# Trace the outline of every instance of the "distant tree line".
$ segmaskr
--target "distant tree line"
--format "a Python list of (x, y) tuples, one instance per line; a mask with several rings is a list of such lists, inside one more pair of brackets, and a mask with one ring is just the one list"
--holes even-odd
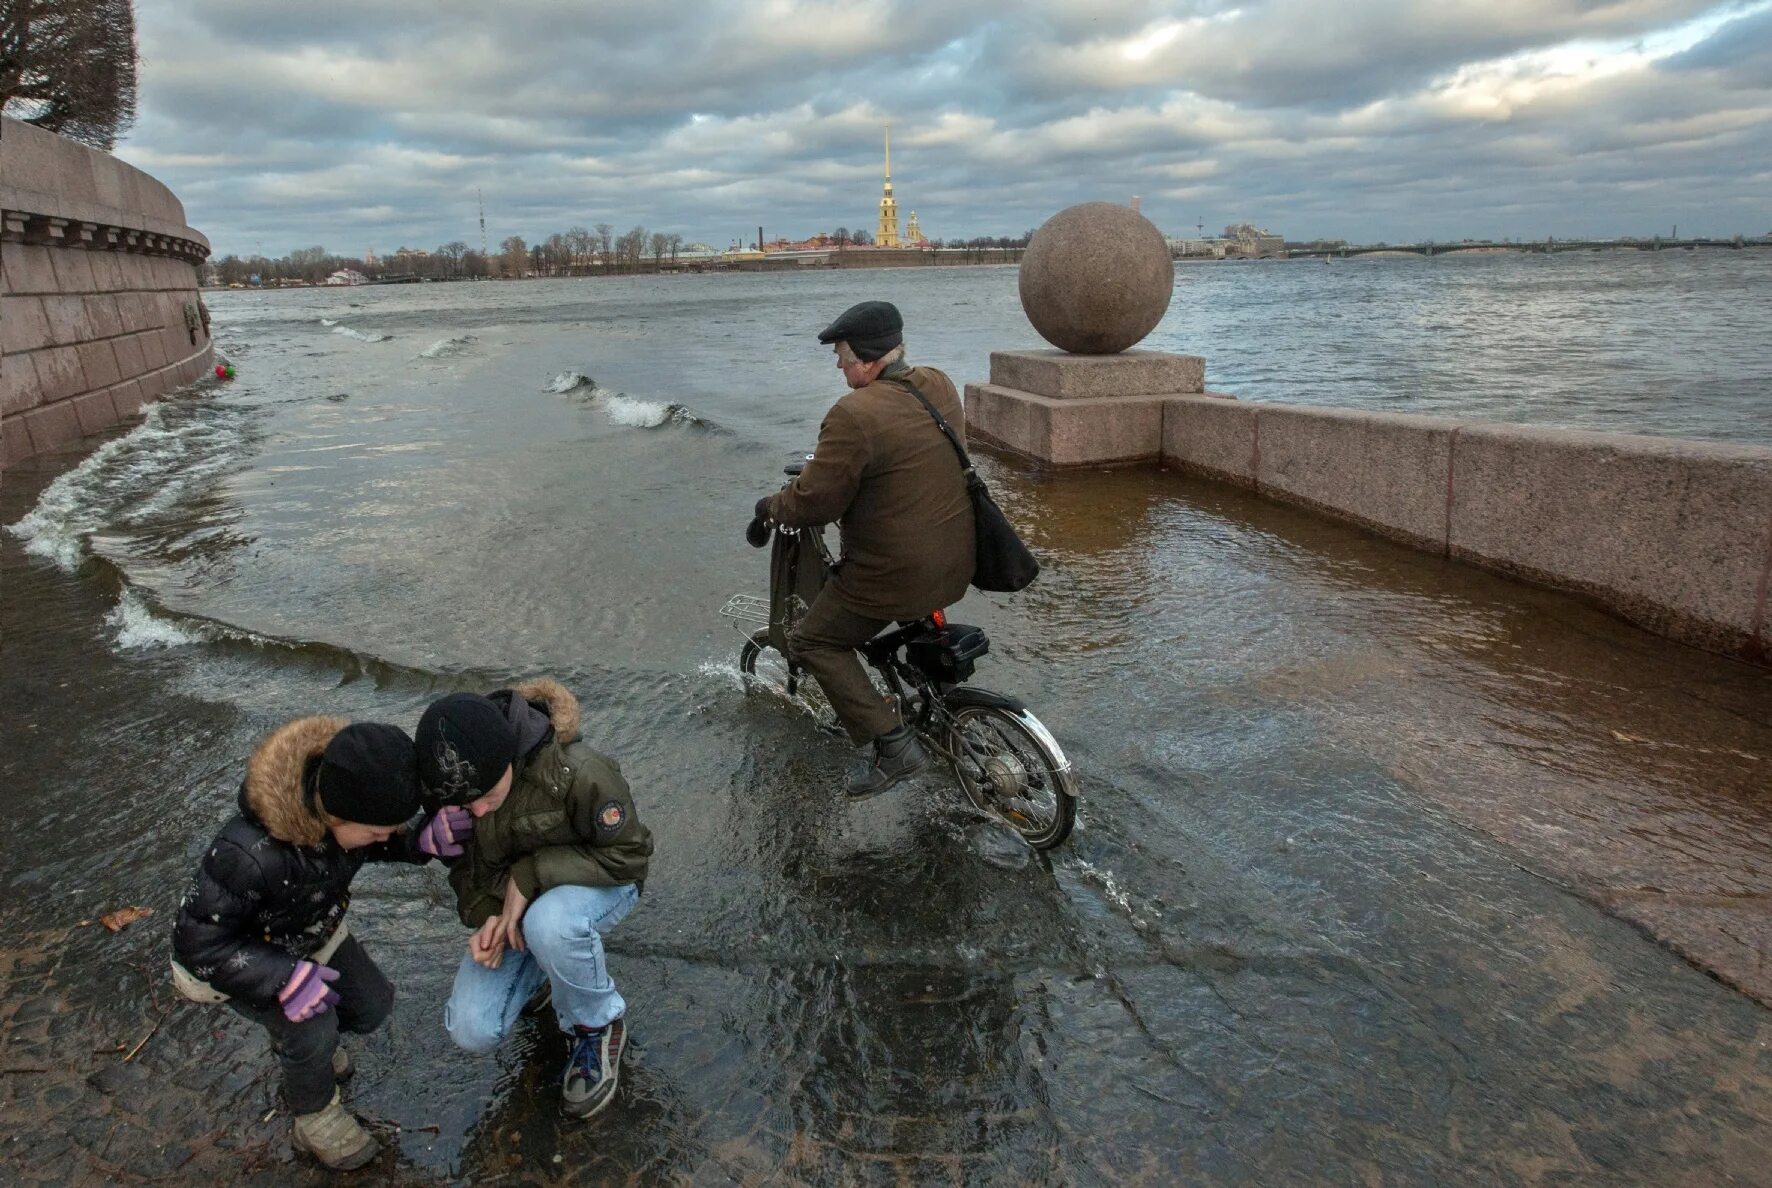
[(107, 152), (135, 119), (137, 96), (137, 55), (135, 21), (131, 0), (0, 0), (0, 112)]

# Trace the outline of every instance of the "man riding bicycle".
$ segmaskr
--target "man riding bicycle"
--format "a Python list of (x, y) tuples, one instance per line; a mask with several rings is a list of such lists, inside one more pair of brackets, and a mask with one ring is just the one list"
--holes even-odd
[(873, 686), (855, 649), (897, 620), (914, 620), (961, 599), (974, 572), (974, 515), (963, 474), (951, 445), (913, 393), (918, 390), (964, 440), (964, 408), (950, 379), (938, 369), (905, 365), (901, 313), (889, 302), (871, 301), (852, 306), (818, 335), (820, 343), (832, 344), (849, 391), (824, 416), (813, 457), (786, 488), (757, 502), (756, 514), (793, 529), (840, 523), (841, 556), (825, 586), (787, 638), (792, 659), (816, 678), (841, 723), (858, 746), (872, 741), (873, 757), (852, 771), (845, 789), (852, 798), (875, 795), (928, 766), (929, 755), (893, 704)]

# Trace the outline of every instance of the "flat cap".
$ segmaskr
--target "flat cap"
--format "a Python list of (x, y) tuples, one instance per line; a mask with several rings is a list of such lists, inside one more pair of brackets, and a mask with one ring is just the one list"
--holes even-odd
[(850, 307), (818, 335), (820, 343), (847, 342), (851, 350), (865, 362), (880, 358), (902, 343), (903, 319), (895, 305), (884, 301), (866, 301)]

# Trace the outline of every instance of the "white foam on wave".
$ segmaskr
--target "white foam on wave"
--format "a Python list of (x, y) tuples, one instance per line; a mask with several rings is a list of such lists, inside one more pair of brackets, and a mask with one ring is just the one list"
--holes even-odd
[(546, 391), (557, 394), (562, 394), (581, 388), (595, 388), (594, 380), (578, 371), (566, 371), (555, 376), (546, 387)]
[(329, 328), (339, 325), (338, 319), (322, 317), (318, 320), (321, 325)]
[(647, 401), (619, 394), (609, 398), (606, 404), (606, 413), (612, 423), (623, 426), (638, 428), (657, 428), (671, 423), (691, 425), (701, 424), (700, 419), (680, 404), (657, 401)]
[(475, 336), (470, 334), (461, 334), (441, 338), (419, 353), (419, 358), (436, 359), (449, 357), (460, 354), (475, 340)]
[(358, 341), (369, 343), (378, 343), (387, 341), (392, 337), (387, 334), (376, 332), (364, 332), (351, 327), (339, 326), (334, 326), (333, 333), (349, 337)]
[(142, 649), (175, 647), (206, 642), (212, 635), (198, 625), (182, 623), (158, 614), (134, 591), (126, 589), (113, 610), (107, 614), (105, 623), (115, 631), (115, 646), (125, 649)]
[(76, 570), (86, 557), (88, 538), (115, 523), (137, 523), (165, 511), (235, 463), (242, 434), (231, 419), (192, 415), (165, 400), (149, 406), (142, 422), (124, 436), (105, 442), (72, 469), (59, 476), (47, 486), (30, 512), (6, 529), (34, 556), (45, 558), (67, 573)]

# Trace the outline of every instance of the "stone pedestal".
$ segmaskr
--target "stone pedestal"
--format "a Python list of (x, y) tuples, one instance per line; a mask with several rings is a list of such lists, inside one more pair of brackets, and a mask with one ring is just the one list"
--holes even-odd
[(1203, 392), (1204, 364), (1202, 357), (1133, 350), (1111, 355), (1075, 355), (1056, 350), (991, 353), (990, 383), (965, 386), (967, 434), (1055, 467), (1132, 463), (1159, 459), (1162, 453), (1164, 405), (1172, 397)]

